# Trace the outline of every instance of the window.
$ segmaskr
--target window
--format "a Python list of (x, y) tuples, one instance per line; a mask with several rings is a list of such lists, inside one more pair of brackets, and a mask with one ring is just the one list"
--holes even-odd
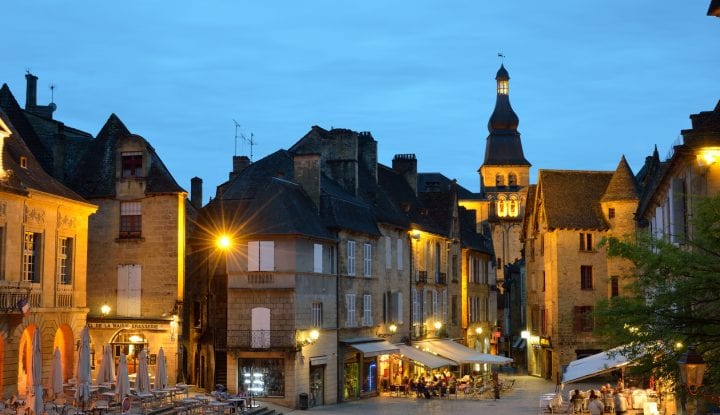
[(541, 308), (540, 311), (540, 332), (545, 335), (548, 331), (547, 323), (548, 321), (548, 316), (547, 309), (545, 308)]
[(142, 152), (137, 151), (135, 152), (124, 152), (121, 154), (122, 172), (122, 177), (127, 178), (142, 177)]
[(345, 294), (346, 304), (346, 327), (356, 327), (355, 308), (355, 294)]
[(59, 241), (59, 256), (58, 260), (59, 264), (59, 280), (61, 284), (71, 284), (73, 275), (73, 238), (62, 237)]
[(451, 269), (452, 281), (457, 283), (458, 279), (458, 257), (456, 254), (452, 255)]
[(456, 295), (452, 295), (451, 300), (451, 322), (454, 326), (458, 324), (458, 312), (457, 314), (458, 306), (458, 296)]
[(280, 397), (285, 396), (284, 386), (285, 384), (284, 376), (285, 360), (281, 358), (238, 358), (237, 363), (240, 379), (238, 382), (238, 389), (247, 395), (259, 396)]
[(593, 290), (593, 283), (592, 266), (586, 265), (581, 265), (581, 290)]
[(396, 252), (397, 258), (397, 268), (399, 271), (403, 270), (403, 262), (404, 264), (403, 257), (403, 245), (404, 241), (398, 237), (397, 242), (397, 254)]
[(545, 292), (546, 288), (546, 274), (544, 269), (542, 272), (542, 292)]
[(611, 276), (610, 278), (611, 290), (610, 297), (615, 297), (619, 296), (619, 280), (618, 276)]
[(508, 214), (507, 210), (508, 206), (507, 202), (504, 196), (500, 196), (500, 197), (497, 202), (497, 216), (500, 217), (506, 217)]
[(27, 168), (27, 157), (23, 156), (20, 156), (20, 167), (23, 168)]
[(502, 174), (498, 173), (497, 175), (496, 173), (496, 187), (499, 187), (504, 186), (504, 177)]
[(511, 186), (516, 186), (517, 184), (517, 175), (514, 173), (509, 173), (508, 178), (508, 185)]
[(431, 291), (432, 295), (432, 315), (434, 320), (437, 321), (439, 320), (439, 311), (438, 296), (438, 292), (434, 290)]
[(615, 218), (615, 208), (608, 208), (608, 218), (611, 219)]
[(39, 283), (41, 271), (40, 266), (41, 262), (42, 242), (42, 234), (33, 232), (24, 232), (23, 263), (22, 276), (24, 281)]
[(413, 316), (412, 321), (417, 322), (421, 322), (421, 298), (419, 289), (414, 289), (411, 291), (412, 299), (412, 305), (413, 311), (412, 309)]
[(318, 273), (322, 273), (322, 262), (323, 246), (320, 244), (314, 244), (314, 255), (313, 268), (313, 272)]
[(248, 271), (261, 271), (270, 272), (274, 271), (274, 241), (248, 241)]
[(434, 280), (435, 284), (440, 283), (440, 278), (441, 258), (440, 245), (439, 243), (435, 243), (434, 258)]
[(142, 224), (141, 203), (139, 202), (121, 202), (120, 209), (120, 238), (137, 238), (141, 237)]
[(514, 195), (513, 197), (511, 197), (507, 203), (508, 205), (508, 216), (513, 217), (518, 217), (519, 215), (519, 204)]
[(392, 295), (392, 313), (391, 317), (393, 321), (399, 324), (404, 321), (403, 316), (403, 297), (402, 292), (393, 292)]
[(363, 265), (364, 277), (370, 277), (372, 273), (372, 245), (369, 243), (364, 243), (364, 254), (363, 258), (364, 260)]
[(372, 311), (372, 296), (369, 294), (363, 294), (363, 326), (373, 326)]
[(355, 240), (347, 240), (347, 275), (351, 276), (355, 276)]
[(126, 265), (118, 265), (118, 274), (117, 297), (116, 312), (118, 316), (140, 316), (141, 312), (141, 265), (137, 264), (130, 264)]
[(311, 324), (313, 327), (320, 328), (322, 327), (323, 319), (323, 304), (320, 302), (313, 302), (312, 305), (312, 317), (311, 315), (312, 320)]
[(540, 236), (540, 256), (544, 256), (545, 246), (545, 235), (543, 232)]
[(192, 318), (194, 328), (201, 328), (202, 326), (202, 303), (199, 301), (194, 301), (193, 304), (193, 320)]
[(384, 241), (385, 239), (385, 268), (387, 269), (391, 269), (392, 267), (392, 241), (390, 237), (389, 236), (385, 236)]
[(591, 332), (594, 327), (593, 310), (593, 306), (574, 306), (574, 328), (576, 332)]
[(593, 247), (592, 234), (590, 233), (580, 233), (579, 236), (579, 250), (582, 251), (593, 251)]

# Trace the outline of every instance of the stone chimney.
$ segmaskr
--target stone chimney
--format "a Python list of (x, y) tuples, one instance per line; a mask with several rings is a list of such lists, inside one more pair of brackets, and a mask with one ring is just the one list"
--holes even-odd
[(26, 91), (26, 96), (25, 109), (29, 111), (37, 106), (37, 83), (38, 77), (28, 72), (25, 76), (27, 82)]
[(377, 141), (372, 136), (370, 132), (360, 132), (358, 138), (358, 152), (359, 160), (371, 174), (376, 184), (377, 182)]
[(238, 175), (250, 165), (251, 163), (250, 159), (246, 156), (233, 156), (233, 169), (230, 173), (229, 178), (232, 179)]
[(396, 154), (393, 159), (392, 164), (393, 170), (402, 175), (416, 194), (417, 194), (417, 182), (418, 178), (417, 171), (417, 160), (415, 154)]
[(200, 209), (202, 207), (203, 193), (203, 180), (198, 177), (193, 177), (191, 180), (191, 185), (190, 202), (196, 209)]
[(294, 163), (294, 174), (295, 182), (299, 184), (312, 200), (318, 212), (320, 208), (320, 196), (321, 192), (320, 187), (320, 154), (296, 154), (293, 159)]

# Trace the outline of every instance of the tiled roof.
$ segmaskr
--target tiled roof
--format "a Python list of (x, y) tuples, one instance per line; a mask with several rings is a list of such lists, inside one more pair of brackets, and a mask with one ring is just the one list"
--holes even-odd
[(474, 211), (460, 207), (458, 211), (460, 226), (460, 230), (462, 247), (473, 250), (489, 254), (490, 256), (494, 256), (494, 251), (491, 239), (482, 234), (476, 233), (476, 215)]
[(454, 184), (456, 187), (459, 199), (464, 200), (468, 200), (483, 199), (480, 194), (472, 192), (466, 188), (458, 184), (441, 173), (418, 173), (418, 192), (426, 192), (441, 191), (449, 189), (450, 185)]
[(639, 193), (636, 180), (624, 156), (622, 156), (621, 160), (606, 189), (601, 201), (605, 202), (609, 201), (630, 200), (639, 200)]
[(613, 172), (597, 171), (543, 170), (539, 170), (537, 190), (543, 203), (549, 229), (607, 229), (608, 225), (604, 218), (600, 203), (602, 197), (613, 175)]
[[(69, 199), (87, 203), (83, 198), (47, 174), (25, 143), (25, 137), (14, 127), (13, 118), (24, 119), (21, 113), (14, 113), (15, 117), (10, 116), (0, 109), (0, 116), (10, 129), (12, 133), (10, 137), (4, 140), (3, 156), (3, 165), (9, 176), (1, 181), (0, 185), (4, 190), (25, 195), (28, 190), (35, 190)], [(26, 168), (20, 167), (20, 157), (26, 157)], [(33, 134), (32, 130), (27, 130), (29, 135)]]

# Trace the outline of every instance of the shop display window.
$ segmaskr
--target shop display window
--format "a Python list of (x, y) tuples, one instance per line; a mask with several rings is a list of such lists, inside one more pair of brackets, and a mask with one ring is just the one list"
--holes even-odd
[(248, 359), (244, 358), (238, 360), (239, 374), (239, 390), (254, 395), (252, 396), (282, 397), (285, 395), (284, 390), (284, 359), (274, 359), (270, 358), (254, 359)]

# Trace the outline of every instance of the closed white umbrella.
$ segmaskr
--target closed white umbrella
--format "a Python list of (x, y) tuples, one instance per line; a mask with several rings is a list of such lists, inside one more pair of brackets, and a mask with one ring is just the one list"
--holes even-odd
[(148, 366), (147, 357), (147, 353), (145, 349), (143, 349), (140, 354), (140, 360), (137, 371), (135, 385), (137, 392), (150, 392), (150, 380)]
[(115, 393), (119, 402), (122, 402), (123, 398), (130, 393), (130, 387), (128, 371), (126, 357), (124, 354), (121, 354), (117, 372), (116, 382)]
[(103, 352), (102, 361), (97, 375), (96, 384), (109, 383), (113, 382), (115, 378), (114, 363), (112, 355), (112, 350), (110, 345), (104, 345), (103, 348)]
[(49, 390), (53, 397), (63, 394), (63, 378), (62, 369), (61, 354), (59, 348), (56, 347), (51, 367), (50, 378), (50, 385)]
[(81, 332), (80, 345), (78, 352), (78, 358), (76, 368), (76, 385), (75, 400), (82, 403), (83, 411), (86, 403), (90, 402), (91, 397), (90, 390), (91, 376), (90, 353), (88, 329), (86, 325)]
[(28, 407), (34, 415), (42, 414), (44, 409), (42, 379), (42, 358), (40, 341), (41, 343), (40, 329), (36, 327), (34, 334), (32, 349), (31, 365), (28, 382), (31, 386), (28, 402)]
[(164, 389), (167, 385), (167, 373), (165, 357), (164, 351), (162, 347), (160, 347), (157, 357), (157, 361), (155, 377), (155, 389)]

